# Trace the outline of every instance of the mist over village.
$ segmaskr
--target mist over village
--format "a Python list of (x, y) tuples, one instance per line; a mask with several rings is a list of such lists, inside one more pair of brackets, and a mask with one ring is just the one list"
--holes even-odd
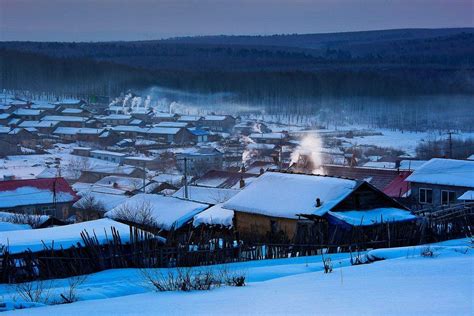
[(299, 315), (470, 315), (474, 314), (474, 6), (470, 0), (433, 0), (407, 1), (351, 0), (345, 1), (303, 0), (106, 1), (0, 0), (0, 311), (6, 315)]

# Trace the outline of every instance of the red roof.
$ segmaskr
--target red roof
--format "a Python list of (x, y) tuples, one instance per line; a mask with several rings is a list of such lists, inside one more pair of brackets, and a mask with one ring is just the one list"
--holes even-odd
[(413, 172), (411, 171), (400, 171), (398, 176), (391, 181), (384, 189), (383, 192), (389, 196), (392, 197), (401, 197), (406, 193), (409, 191), (410, 187), (409, 188), (409, 183), (404, 180)]
[(0, 192), (9, 191), (13, 191), (20, 188), (25, 187), (33, 187), (38, 189), (45, 190), (49, 189), (51, 191), (56, 190), (56, 193), (68, 193), (73, 196), (75, 201), (79, 198), (71, 187), (65, 179), (61, 177), (57, 178), (48, 178), (34, 179), (14, 180), (0, 181)]

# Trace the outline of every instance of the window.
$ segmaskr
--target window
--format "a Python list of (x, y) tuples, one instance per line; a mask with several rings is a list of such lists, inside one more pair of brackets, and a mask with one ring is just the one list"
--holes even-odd
[(456, 194), (454, 191), (442, 190), (441, 193), (441, 204), (444, 205), (448, 205), (456, 201)]
[(432, 202), (432, 189), (420, 188), (419, 191), (419, 202), (422, 204), (431, 204)]

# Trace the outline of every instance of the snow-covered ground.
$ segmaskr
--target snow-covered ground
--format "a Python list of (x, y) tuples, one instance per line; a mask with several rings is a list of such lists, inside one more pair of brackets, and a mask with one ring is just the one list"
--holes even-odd
[[(447, 134), (428, 132), (410, 132), (406, 131), (382, 129), (375, 129), (374, 131), (383, 133), (381, 135), (377, 135), (351, 138), (341, 137), (340, 139), (352, 144), (353, 145), (369, 145), (387, 148), (392, 148), (402, 150), (407, 154), (412, 156), (416, 156), (416, 147), (422, 142), (435, 139), (447, 139)], [(474, 138), (474, 133), (469, 133), (465, 132), (456, 136), (457, 139), (464, 139)]]
[[(367, 256), (386, 259), (369, 264), (350, 266), (348, 254), (329, 255), (334, 265), (334, 272), (325, 275), (320, 256), (294, 258), (230, 264), (225, 268), (245, 273), (247, 277), (247, 287), (224, 287), (208, 291), (178, 292), (153, 292), (145, 283), (137, 269), (111, 270), (90, 275), (78, 291), (80, 301), (72, 304), (50, 306), (19, 310), (8, 313), (31, 315), (57, 314), (62, 315), (140, 315), (163, 314), (183, 315), (194, 314), (225, 314), (230, 315), (262, 314), (385, 315), (472, 315), (474, 292), (474, 249), (470, 248), (467, 238), (431, 245), (434, 257), (424, 257), (420, 255), (427, 246), (373, 250)], [(14, 286), (0, 285), (0, 294), (8, 305), (13, 307)], [(61, 292), (67, 284), (67, 280), (53, 280), (52, 296)], [(219, 265), (212, 268), (219, 269)]]

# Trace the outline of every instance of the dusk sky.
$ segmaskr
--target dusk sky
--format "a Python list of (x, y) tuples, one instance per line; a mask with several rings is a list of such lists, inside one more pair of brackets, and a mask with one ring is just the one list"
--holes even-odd
[(474, 27), (474, 0), (155, 0), (94, 0), (0, 0), (0, 40), (67, 41), (140, 40), (158, 39), (167, 37), (192, 35), (243, 34), (319, 33), (332, 32), (404, 28)]

